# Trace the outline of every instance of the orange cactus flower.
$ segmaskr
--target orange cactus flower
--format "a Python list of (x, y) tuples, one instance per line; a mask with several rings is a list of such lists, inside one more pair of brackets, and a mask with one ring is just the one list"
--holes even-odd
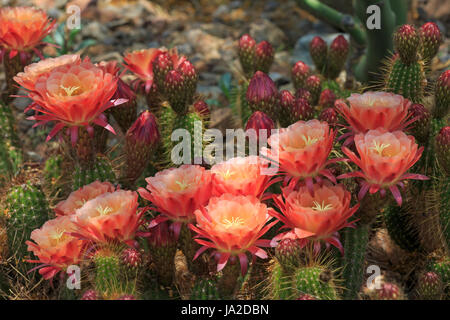
[(29, 55), (32, 50), (34, 52), (43, 59), (42, 55), (38, 49), (39, 46), (43, 44), (42, 40), (52, 31), (55, 25), (56, 21), (51, 21), (44, 11), (30, 7), (6, 7), (0, 9), (0, 48), (2, 48), (2, 56), (7, 50), (9, 54), (10, 59), (14, 58), (17, 54), (21, 54), (22, 61), (26, 61), (25, 57)]
[[(290, 179), (292, 187), (296, 185), (300, 180), (304, 180), (311, 193), (313, 192), (313, 177), (319, 182), (321, 181), (320, 175), (321, 175), (336, 183), (335, 177), (326, 167), (327, 165), (342, 160), (340, 159), (327, 160), (332, 149), (335, 132), (329, 127), (328, 123), (314, 119), (306, 122), (300, 120), (286, 128), (280, 129), (279, 133), (272, 134), (268, 141), (272, 149), (267, 151), (267, 155), (271, 159), (279, 158), (279, 168), (282, 173), (286, 175), (286, 181)], [(263, 155), (266, 150), (262, 149)], [(277, 143), (278, 145), (278, 155), (277, 152)]]
[[(327, 246), (331, 244), (337, 247), (342, 253), (343, 249), (339, 240), (337, 231), (352, 224), (347, 221), (359, 208), (359, 204), (350, 208), (351, 194), (341, 185), (333, 185), (329, 182), (324, 182), (322, 185), (314, 184), (314, 193), (313, 197), (308, 191), (306, 186), (301, 186), (298, 191), (288, 188), (282, 188), (282, 195), (274, 195), (273, 198), (276, 204), (282, 212), (282, 214), (272, 211), (273, 216), (282, 221), (289, 230), (276, 236), (272, 241), (272, 245), (275, 246), (279, 240), (286, 238), (299, 239), (301, 244), (304, 245), (310, 240), (320, 240), (326, 242)], [(320, 248), (320, 241), (315, 241), (315, 248), (317, 252)]]
[(217, 197), (223, 194), (228, 193), (235, 195), (252, 195), (258, 198), (261, 198), (266, 189), (271, 185), (281, 180), (281, 178), (274, 179), (263, 170), (267, 167), (267, 163), (262, 162), (258, 156), (250, 156), (248, 157), (239, 157), (233, 158), (221, 163), (214, 165), (211, 170), (213, 181), (213, 195)]
[(150, 201), (157, 209), (162, 214), (153, 220), (149, 227), (150, 228), (163, 221), (169, 220), (173, 221), (172, 228), (177, 239), (183, 223), (192, 222), (195, 218), (194, 211), (207, 204), (212, 194), (212, 179), (210, 171), (198, 165), (183, 165), (178, 168), (171, 168), (159, 172), (153, 177), (146, 178), (147, 185), (145, 189), (140, 187), (138, 191), (141, 197)]
[(76, 231), (76, 226), (72, 223), (70, 218), (66, 216), (62, 216), (48, 221), (39, 229), (33, 230), (30, 237), (32, 241), (27, 241), (28, 251), (32, 251), (39, 260), (28, 260), (28, 262), (35, 263), (42, 263), (36, 268), (40, 268), (39, 273), (46, 279), (50, 279), (59, 272), (66, 269), (69, 265), (77, 264), (80, 261), (84, 247), (85, 241), (72, 236), (70, 233)]
[(408, 110), (411, 102), (400, 95), (386, 92), (366, 92), (362, 94), (353, 93), (347, 100), (349, 105), (343, 100), (337, 100), (335, 103), (336, 108), (342, 115), (350, 126), (351, 131), (339, 138), (347, 138), (345, 145), (351, 142), (355, 134), (362, 133), (379, 128), (384, 128), (389, 131), (403, 130), (408, 125), (414, 121), (414, 119), (408, 121)]
[(343, 152), (362, 170), (360, 171), (344, 174), (337, 178), (359, 177), (363, 179), (361, 189), (359, 193), (359, 199), (362, 199), (368, 191), (373, 194), (380, 190), (382, 196), (385, 196), (385, 189), (389, 188), (400, 207), (402, 203), (402, 198), (397, 185), (403, 186), (402, 180), (411, 179), (427, 180), (428, 177), (418, 174), (406, 173), (420, 158), (424, 148), (417, 145), (413, 136), (409, 136), (401, 131), (389, 132), (385, 129), (381, 128), (376, 130), (371, 130), (364, 134), (359, 134), (355, 136), (355, 143), (360, 159), (354, 153), (345, 147), (342, 148)]
[(143, 213), (141, 209), (138, 213), (138, 196), (136, 192), (121, 190), (110, 193), (105, 193), (85, 203), (81, 208), (76, 210), (75, 214), (70, 216), (72, 220), (78, 229), (73, 235), (77, 236), (82, 239), (90, 240), (96, 242), (104, 243), (112, 241), (117, 241), (126, 243), (132, 246), (139, 226), (142, 222), (141, 218)]
[(259, 247), (266, 247), (270, 246), (270, 240), (259, 239), (277, 222), (268, 223), (271, 218), (269, 214), (270, 209), (257, 198), (253, 196), (236, 196), (229, 194), (224, 194), (220, 197), (212, 197), (207, 206), (195, 211), (196, 221), (196, 225), (190, 224), (189, 226), (193, 231), (197, 233), (199, 238), (194, 240), (203, 246), (198, 250), (194, 258), (195, 259), (201, 254), (209, 248), (216, 249), (216, 257), (218, 260), (218, 271), (223, 269), (231, 257), (239, 259), (241, 266), (242, 274), (245, 274), (247, 270), (248, 260), (246, 253), (249, 252), (253, 255), (263, 259), (267, 258), (267, 253)]
[(60, 202), (56, 205), (55, 211), (57, 215), (61, 216), (66, 215), (70, 215), (74, 214), (76, 210), (81, 208), (86, 202), (95, 198), (105, 193), (110, 193), (115, 191), (115, 187), (109, 182), (104, 182), (96, 181), (92, 183), (81, 188), (76, 191), (72, 192), (67, 199)]
[[(114, 129), (109, 125), (103, 112), (107, 109), (125, 102), (125, 98), (110, 101), (117, 89), (117, 78), (90, 62), (88, 58), (82, 60), (72, 56), (65, 56), (57, 59), (41, 61), (35, 65), (30, 67), (23, 73), (19, 73), (15, 80), (29, 91), (28, 95), (34, 102), (29, 108), (41, 113), (27, 119), (39, 121), (34, 126), (45, 124), (52, 121), (57, 122), (48, 136), (47, 142), (62, 129), (68, 127), (73, 145), (78, 140), (78, 127), (86, 127), (89, 134), (93, 135), (93, 124), (101, 126), (115, 134)], [(30, 85), (33, 79), (35, 84)]]

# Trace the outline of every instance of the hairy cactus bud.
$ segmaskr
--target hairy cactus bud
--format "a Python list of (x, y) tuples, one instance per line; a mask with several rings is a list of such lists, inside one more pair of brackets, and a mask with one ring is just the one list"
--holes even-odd
[(349, 50), (349, 44), (347, 40), (341, 35), (340, 35), (334, 39), (330, 46), (328, 56), (327, 63), (327, 67), (326, 74), (328, 78), (333, 79), (337, 78), (342, 70), (344, 66), (348, 56)]
[(254, 65), (256, 54), (256, 42), (249, 34), (244, 34), (239, 41), (239, 48), (238, 53), (241, 65), (245, 74), (249, 77), (251, 77), (254, 71)]
[(173, 110), (179, 114), (185, 114), (188, 110), (188, 104), (186, 100), (186, 90), (185, 81), (182, 75), (178, 70), (172, 70), (167, 73), (164, 84), (164, 91), (171, 106)]
[(313, 105), (316, 105), (318, 102), (322, 87), (321, 81), (319, 77), (315, 75), (311, 75), (306, 79), (305, 84), (305, 89), (309, 91), (311, 94), (311, 100)]
[(319, 118), (321, 121), (327, 121), (330, 126), (335, 127), (338, 123), (338, 114), (334, 108), (327, 108), (323, 110), (320, 115)]
[(302, 98), (307, 100), (311, 105), (313, 101), (311, 93), (306, 89), (305, 88), (301, 88), (296, 91), (295, 96), (296, 99)]
[(168, 52), (164, 52), (160, 54), (159, 54), (153, 63), (153, 69), (154, 79), (158, 88), (160, 88), (161, 93), (164, 93), (164, 83), (166, 76), (169, 71), (173, 69), (173, 62)]
[(450, 176), (450, 125), (442, 128), (436, 137), (436, 154), (439, 164), (446, 174)]
[(291, 75), (293, 83), (295, 90), (297, 90), (300, 88), (304, 87), (304, 84), (306, 79), (310, 74), (310, 69), (308, 65), (301, 61), (298, 61), (293, 67), (291, 71)]
[(196, 113), (197, 112), (204, 120), (208, 121), (210, 120), (210, 116), (211, 114), (210, 109), (208, 105), (205, 101), (201, 100), (199, 100), (195, 102), (193, 106)]
[(271, 131), (275, 126), (273, 120), (266, 114), (265, 113), (260, 111), (255, 111), (250, 117), (247, 122), (245, 127), (245, 131), (251, 129), (255, 130), (257, 140), (259, 140), (262, 133), (260, 130), (266, 130), (265, 137), (267, 138), (271, 135)]
[(426, 61), (430, 61), (437, 53), (442, 42), (442, 35), (437, 25), (432, 22), (428, 22), (421, 26), (419, 32), (421, 39), (422, 43), (421, 50), (422, 58), (426, 60)]
[(418, 50), (420, 43), (420, 37), (415, 27), (414, 26), (406, 24), (398, 28), (398, 29), (394, 34), (394, 46), (396, 50), (399, 54), (400, 58), (403, 63), (408, 65), (412, 63), (417, 61), (418, 57), (417, 56)]
[(300, 258), (301, 248), (298, 241), (295, 239), (282, 239), (278, 244), (275, 250), (275, 256), (281, 265), (285, 268), (292, 268), (298, 266)]
[(276, 114), (277, 110), (277, 105), (279, 98), (279, 94), (275, 84), (271, 78), (266, 74), (258, 70), (253, 76), (249, 84), (246, 94), (246, 98), (250, 107), (253, 112), (262, 111), (272, 117)]
[(185, 97), (187, 104), (191, 104), (196, 91), (198, 79), (198, 75), (196, 70), (192, 63), (187, 60), (185, 60), (179, 65), (178, 69), (185, 81)]
[(415, 118), (416, 120), (412, 124), (409, 133), (413, 135), (419, 141), (423, 143), (427, 142), (429, 130), (431, 117), (430, 113), (422, 104), (414, 104), (409, 107), (409, 111), (411, 119)]
[(137, 250), (133, 248), (127, 248), (122, 251), (121, 258), (122, 264), (123, 264), (128, 267), (128, 268), (133, 269), (140, 267), (142, 264), (142, 254)]
[(90, 290), (85, 291), (81, 299), (82, 300), (98, 300), (97, 294), (94, 290), (90, 289)]
[(301, 98), (297, 98), (295, 102), (293, 108), (291, 112), (291, 123), (294, 123), (300, 120), (306, 121), (312, 119), (314, 114), (313, 112), (313, 108), (306, 99)]
[(268, 73), (271, 66), (274, 60), (274, 50), (271, 44), (267, 41), (262, 41), (256, 46), (255, 55), (255, 71), (261, 71), (265, 73)]
[(147, 166), (151, 158), (154, 149), (160, 141), (160, 137), (156, 117), (149, 111), (145, 111), (140, 114), (138, 118), (126, 134), (125, 141), (126, 162), (125, 169), (125, 179), (124, 183), (128, 186), (132, 186), (134, 183), (140, 176)]
[(282, 127), (286, 127), (290, 125), (289, 121), (291, 112), (293, 108), (295, 101), (295, 97), (287, 90), (283, 90), (281, 91), (280, 92), (280, 113), (279, 120)]
[(310, 43), (309, 48), (311, 57), (313, 61), (318, 72), (324, 72), (326, 67), (327, 57), (327, 53), (328, 49), (326, 43), (321, 37), (318, 36), (314, 37)]
[(296, 299), (299, 300), (318, 300), (312, 296), (308, 294), (300, 294), (300, 296)]
[(375, 292), (374, 298), (377, 300), (401, 300), (403, 299), (403, 295), (401, 289), (395, 284), (386, 282), (381, 284), (381, 288), (380, 289), (376, 289)]
[(434, 116), (438, 118), (444, 118), (448, 113), (450, 105), (450, 70), (445, 70), (436, 81), (435, 90), (435, 101)]
[(420, 299), (427, 300), (436, 300), (440, 298), (442, 294), (443, 288), (443, 284), (441, 278), (437, 273), (433, 272), (427, 272), (420, 275), (418, 281), (417, 291), (419, 295)]
[(319, 101), (319, 105), (323, 107), (324, 108), (332, 108), (334, 107), (334, 103), (337, 98), (333, 91), (329, 89), (324, 89), (320, 95)]
[(133, 295), (122, 295), (122, 296), (117, 299), (119, 300), (136, 300), (135, 296)]

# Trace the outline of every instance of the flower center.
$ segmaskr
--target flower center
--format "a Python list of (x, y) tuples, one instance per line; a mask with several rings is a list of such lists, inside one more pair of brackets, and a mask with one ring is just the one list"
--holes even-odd
[(231, 219), (224, 219), (222, 223), (227, 229), (243, 225), (244, 224), (244, 220), (240, 217), (231, 217)]
[(64, 241), (67, 237), (67, 235), (65, 233), (66, 231), (62, 229), (57, 228), (48, 236), (53, 240), (54, 240), (58, 243)]
[(183, 180), (181, 181), (175, 181), (175, 183), (179, 186), (180, 190), (181, 191), (182, 191), (188, 188), (191, 184), (191, 183), (186, 182)]
[(66, 95), (67, 96), (71, 96), (75, 95), (75, 93), (81, 88), (78, 86), (65, 87), (62, 85), (60, 85), (60, 88), (64, 90)]
[(388, 152), (384, 152), (386, 148), (387, 148), (392, 144), (387, 143), (387, 144), (376, 142), (378, 141), (374, 141), (374, 146), (370, 147), (369, 149), (373, 150), (378, 154), (381, 156), (388, 156), (389, 158), (390, 154)]
[(98, 206), (96, 209), (97, 211), (101, 216), (110, 214), (113, 210), (113, 209), (107, 206), (106, 207)]
[(316, 138), (311, 138), (313, 137), (303, 135), (302, 138), (305, 144), (304, 148), (305, 147), (306, 147), (316, 143), (320, 139)]
[(83, 205), (87, 202), (86, 199), (82, 199), (75, 202), (75, 204), (79, 207), (81, 208), (83, 206), (85, 206)]
[(333, 208), (332, 204), (325, 204), (325, 203), (323, 200), (322, 203), (316, 202), (318, 201), (313, 201), (314, 206), (312, 208), (313, 210), (323, 212), (329, 210), (331, 210)]
[(235, 175), (237, 173), (233, 171), (230, 171), (230, 169), (227, 169), (226, 172), (222, 172), (221, 174), (224, 179), (228, 179)]

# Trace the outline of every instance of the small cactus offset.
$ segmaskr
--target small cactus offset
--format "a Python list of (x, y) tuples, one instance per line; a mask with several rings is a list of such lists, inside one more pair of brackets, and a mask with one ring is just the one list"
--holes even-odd
[(49, 218), (49, 209), (47, 201), (44, 194), (39, 186), (29, 182), (10, 188), (5, 200), (6, 209), (8, 217), (7, 222), (7, 236), (10, 255), (14, 255), (20, 260), (28, 255), (27, 248), (25, 241), (29, 239), (31, 232), (36, 229), (41, 227)]

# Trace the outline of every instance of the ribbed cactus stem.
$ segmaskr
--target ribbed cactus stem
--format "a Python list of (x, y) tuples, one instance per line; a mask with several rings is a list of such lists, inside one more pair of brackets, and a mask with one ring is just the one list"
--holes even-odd
[(334, 283), (333, 276), (331, 272), (325, 268), (320, 266), (314, 266), (312, 267), (308, 267), (298, 268), (295, 272), (293, 276), (293, 285), (295, 292), (295, 296), (298, 297), (303, 294), (307, 294), (313, 297), (318, 300), (337, 300), (337, 294), (336, 289)]
[(74, 171), (72, 175), (72, 189), (77, 190), (80, 188), (97, 180), (103, 182), (107, 181), (112, 183), (116, 183), (116, 177), (113, 169), (108, 159), (104, 157), (98, 157), (94, 163), (92, 168), (85, 168), (77, 166)]
[(120, 291), (120, 261), (119, 257), (115, 254), (106, 250), (97, 252), (94, 257), (95, 273), (95, 285), (96, 291), (107, 297), (111, 295), (116, 292)]
[(366, 224), (367, 225), (358, 225), (355, 229), (347, 228), (341, 233), (344, 247), (344, 255), (342, 259), (344, 285), (346, 288), (343, 295), (344, 299), (353, 299), (357, 298), (359, 292), (364, 278), (364, 264), (366, 251), (368, 243), (370, 226)]

